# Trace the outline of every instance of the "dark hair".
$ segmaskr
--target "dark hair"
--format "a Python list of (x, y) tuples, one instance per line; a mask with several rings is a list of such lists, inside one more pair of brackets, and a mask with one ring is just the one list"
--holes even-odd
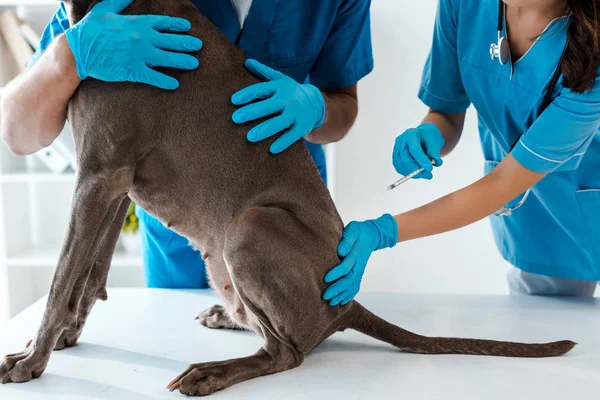
[(565, 86), (577, 93), (582, 93), (592, 89), (596, 78), (598, 68), (600, 64), (600, 0), (568, 0), (567, 2), (571, 13), (571, 22), (567, 33), (568, 43), (566, 48), (562, 65), (562, 72), (564, 75)]

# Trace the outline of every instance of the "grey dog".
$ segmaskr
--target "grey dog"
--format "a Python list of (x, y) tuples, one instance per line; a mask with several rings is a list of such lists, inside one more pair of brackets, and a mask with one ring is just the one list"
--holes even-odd
[[(91, 79), (84, 80), (69, 105), (69, 120), (73, 129), (79, 167), (68, 229), (40, 329), (24, 351), (6, 356), (0, 365), (0, 382), (24, 382), (42, 375), (53, 350), (75, 345), (96, 299), (107, 300), (105, 285), (114, 249), (131, 199), (188, 240), (205, 255), (210, 283), (225, 303), (201, 314), (202, 322), (210, 327), (252, 329), (264, 339), (264, 345), (256, 354), (241, 359), (192, 365), (167, 387), (187, 395), (207, 395), (242, 381), (298, 367), (308, 353), (333, 333), (351, 328), (409, 352), (429, 354), (465, 354), (528, 357), (544, 357), (565, 354), (575, 345), (570, 340), (538, 345), (470, 339), (423, 337), (400, 328), (375, 316), (355, 301), (345, 306), (330, 307), (322, 298), (324, 273), (340, 262), (336, 251), (344, 225), (303, 143), (298, 143), (279, 156), (269, 154), (269, 141), (251, 145), (244, 139), (249, 128), (233, 124), (231, 94), (259, 81), (244, 68), (245, 55), (229, 41), (187, 0), (137, 0), (126, 10), (126, 14), (159, 14), (188, 18), (192, 23), (191, 34), (203, 39), (205, 46), (199, 55), (202, 65), (195, 72), (167, 71), (182, 83), (174, 93), (135, 83), (106, 83)], [(70, 23), (77, 23), (98, 0), (70, 0)]]

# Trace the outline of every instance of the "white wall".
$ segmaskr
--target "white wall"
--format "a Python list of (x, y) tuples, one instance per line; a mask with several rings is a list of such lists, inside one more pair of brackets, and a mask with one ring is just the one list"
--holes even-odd
[[(7, 321), (9, 317), (8, 286), (8, 275), (7, 266), (0, 261), (0, 330)], [(5, 248), (4, 228), (3, 225), (4, 221), (1, 212), (0, 214), (0, 260), (4, 260)], [(3, 188), (0, 182), (0, 210), (2, 210), (3, 204)]]
[[(436, 170), (432, 181), (411, 181), (391, 192), (386, 192), (384, 188), (398, 178), (390, 160), (395, 138), (406, 129), (419, 125), (427, 110), (417, 97), (422, 69), (430, 47), (437, 0), (404, 1), (390, 0), (373, 0), (372, 5), (372, 27), (376, 68), (372, 74), (359, 83), (360, 114), (354, 129), (347, 138), (335, 146), (335, 180), (333, 189), (343, 220), (375, 218), (386, 212), (399, 213), (416, 207), (472, 183), (482, 175), (483, 161), (476, 129), (476, 117), (474, 111), (470, 109), (463, 137), (457, 149), (446, 159), (442, 168)], [(494, 245), (488, 221), (484, 221), (455, 232), (402, 244), (391, 250), (386, 250), (373, 255), (363, 281), (363, 291), (387, 291), (457, 293), (506, 293), (505, 274), (509, 266), (501, 258)]]

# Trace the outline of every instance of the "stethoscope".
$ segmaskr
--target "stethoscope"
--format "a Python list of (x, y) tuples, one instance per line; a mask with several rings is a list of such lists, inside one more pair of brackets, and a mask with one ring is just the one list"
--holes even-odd
[[(501, 65), (506, 65), (510, 59), (510, 46), (507, 38), (503, 36), (503, 31), (505, 15), (505, 6), (503, 0), (499, 0), (497, 32), (498, 30), (498, 42), (490, 45), (490, 55), (492, 60), (498, 59)], [(553, 100), (552, 96), (561, 75), (561, 68), (565, 53), (564, 49), (553, 76), (548, 86), (542, 103), (540, 108), (539, 115), (541, 115)], [(525, 202), (531, 192), (531, 188), (529, 188), (515, 206), (505, 206), (493, 214), (499, 216), (510, 216), (513, 211), (521, 207)], [(523, 134), (521, 134), (513, 144), (509, 152), (510, 153), (519, 141)]]
[(498, 34), (498, 42), (490, 44), (490, 55), (492, 60), (498, 59), (501, 65), (506, 65), (510, 58), (510, 47), (507, 38), (502, 35), (503, 31), (504, 21), (504, 2), (501, 0), (499, 1), (498, 20), (497, 28)]

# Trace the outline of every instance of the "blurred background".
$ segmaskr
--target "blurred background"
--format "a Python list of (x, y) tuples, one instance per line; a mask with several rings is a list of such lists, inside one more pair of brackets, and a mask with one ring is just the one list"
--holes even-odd
[[(436, 170), (433, 181), (411, 181), (392, 192), (386, 192), (384, 188), (398, 178), (391, 164), (391, 154), (395, 138), (406, 129), (418, 125), (427, 109), (417, 98), (422, 68), (430, 47), (437, 0), (403, 1), (377, 0), (372, 2), (372, 26), (375, 63), (375, 72), (359, 83), (360, 114), (353, 131), (341, 142), (327, 148), (331, 192), (345, 221), (378, 217), (385, 212), (398, 213), (416, 207), (469, 184), (481, 177), (483, 162), (477, 134), (475, 113), (469, 110), (465, 131), (458, 147), (446, 160), (443, 168)], [(75, 176), (70, 133), (67, 127), (61, 137), (52, 147), (35, 155), (19, 158), (12, 156), (4, 145), (0, 143), (0, 324), (47, 293), (65, 232)], [(488, 222), (482, 221), (459, 231), (402, 244), (393, 249), (374, 254), (363, 280), (363, 291), (500, 294), (507, 293), (505, 278), (508, 267), (495, 248)], [(32, 46), (59, 4), (53, 0), (0, 0), (0, 87), (17, 74), (22, 65), (11, 56), (10, 45), (29, 42)], [(144, 286), (141, 260), (135, 218), (130, 218), (114, 259), (109, 281), (109, 286), (128, 287)], [(12, 11), (11, 15), (1, 14), (6, 10)], [(21, 57), (28, 56), (25, 49)]]

